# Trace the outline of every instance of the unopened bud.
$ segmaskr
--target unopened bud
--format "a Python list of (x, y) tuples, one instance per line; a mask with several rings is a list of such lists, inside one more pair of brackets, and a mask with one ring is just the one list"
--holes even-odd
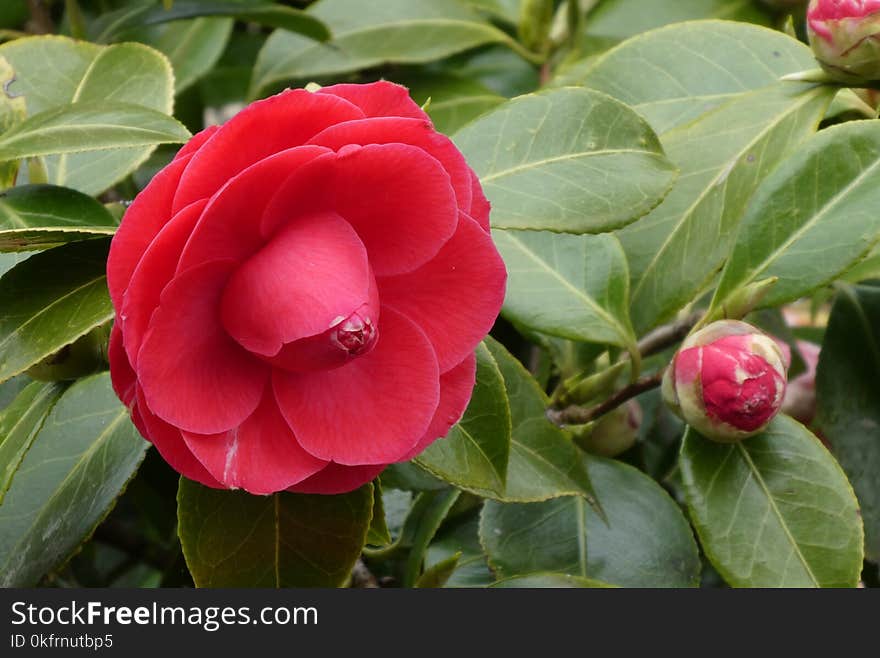
[(643, 418), (641, 407), (636, 400), (631, 400), (598, 419), (589, 430), (577, 437), (578, 444), (589, 453), (611, 458), (616, 457), (633, 447), (636, 442)]
[(736, 442), (760, 432), (780, 410), (786, 389), (787, 364), (784, 356), (774, 339), (749, 324), (733, 320), (723, 320), (711, 324), (688, 337), (674, 357), (664, 376), (663, 387), (664, 399), (671, 409), (693, 428), (711, 440), (727, 443)]
[(822, 67), (835, 80), (852, 86), (863, 85), (880, 80), (880, 0), (811, 0), (807, 15), (809, 39), (815, 55)]

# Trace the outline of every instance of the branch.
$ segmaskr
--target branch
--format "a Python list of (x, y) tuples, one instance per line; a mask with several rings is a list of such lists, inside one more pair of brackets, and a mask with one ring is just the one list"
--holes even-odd
[(622, 389), (600, 404), (588, 409), (581, 406), (573, 405), (561, 410), (548, 409), (546, 413), (548, 418), (557, 425), (581, 425), (591, 422), (612, 411), (634, 397), (653, 389), (661, 385), (664, 371), (662, 370), (650, 376), (643, 377)]
[(54, 32), (54, 25), (50, 14), (43, 0), (28, 0), (27, 4), (29, 9), (30, 18), (27, 24), (28, 31), (34, 34), (49, 34)]
[(702, 319), (704, 312), (698, 311), (677, 322), (663, 326), (646, 335), (637, 345), (643, 358), (656, 354), (681, 341), (686, 337), (697, 323)]

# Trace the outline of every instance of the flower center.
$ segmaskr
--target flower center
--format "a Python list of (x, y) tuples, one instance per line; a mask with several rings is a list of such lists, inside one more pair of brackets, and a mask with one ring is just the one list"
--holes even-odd
[(353, 356), (357, 356), (370, 351), (374, 346), (378, 337), (378, 330), (369, 317), (364, 317), (356, 311), (346, 318), (342, 318), (332, 325), (329, 336), (330, 342), (335, 346)]

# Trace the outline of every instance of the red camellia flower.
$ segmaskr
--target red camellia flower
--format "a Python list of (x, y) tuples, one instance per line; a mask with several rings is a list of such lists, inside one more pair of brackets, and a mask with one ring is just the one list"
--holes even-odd
[(760, 432), (779, 411), (785, 394), (788, 362), (774, 339), (745, 322), (725, 320), (713, 323), (688, 337), (673, 359), (664, 376), (663, 393), (667, 404), (686, 422), (709, 439), (721, 442), (735, 442)]
[(475, 377), (474, 349), (491, 327), (503, 302), (506, 272), (489, 234), (489, 205), (472, 170), (449, 139), (435, 132), (429, 119), (400, 86), (381, 82), (367, 85), (338, 85), (317, 91), (291, 90), (252, 104), (220, 128), (212, 127), (196, 135), (135, 199), (114, 238), (108, 262), (108, 284), (117, 315), (111, 339), (111, 372), (116, 392), (129, 408), (138, 429), (179, 473), (208, 486), (266, 494), (283, 490), (314, 493), (347, 492), (374, 478), (387, 464), (412, 458), (458, 421), (470, 399)]

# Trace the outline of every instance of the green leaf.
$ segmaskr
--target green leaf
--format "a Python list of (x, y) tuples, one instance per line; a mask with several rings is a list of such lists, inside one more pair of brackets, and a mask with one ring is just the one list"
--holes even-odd
[(0, 137), (0, 161), (50, 155), (104, 150), (110, 148), (122, 148), (184, 142), (191, 136), (185, 127), (175, 119), (162, 113), (129, 103), (95, 102), (80, 102), (58, 107), (30, 117)]
[(333, 34), (332, 42), (321, 44), (284, 30), (277, 30), (271, 34), (258, 57), (254, 71), (252, 90), (254, 95), (268, 86), (282, 81), (312, 79), (372, 67), (382, 63), (422, 63), (442, 58), (464, 50), (489, 43), (504, 43), (515, 48), (515, 43), (507, 34), (484, 21), (454, 0), (386, 0), (372, 4), (366, 12), (361, 0), (321, 0), (310, 8), (309, 13), (326, 24)]
[(541, 503), (525, 504), (502, 504), (488, 500), (484, 506), (480, 529), (481, 541), (497, 574), (502, 578), (548, 571), (584, 577), (626, 587), (689, 587), (698, 585), (701, 567), (696, 544), (689, 526), (677, 505), (656, 482), (636, 469), (616, 461), (583, 456), (583, 460), (595, 487), (607, 520), (601, 518), (578, 497), (565, 497)]
[(91, 237), (112, 235), (116, 229), (116, 222), (104, 206), (91, 197), (67, 188), (47, 185), (26, 185), (10, 189), (0, 195), (0, 251), (24, 251), (44, 249), (68, 242), (86, 239)]
[(178, 493), (179, 536), (188, 567), (196, 585), (201, 587), (338, 587), (345, 584), (365, 542), (373, 506), (373, 486), (368, 484), (351, 493), (339, 495), (311, 495), (282, 492), (267, 496), (255, 496), (242, 491), (216, 490), (181, 478)]
[(802, 44), (779, 32), (741, 23), (706, 20), (672, 25), (638, 35), (603, 54), (581, 80), (583, 84), (613, 96), (639, 112), (661, 136), (677, 126), (682, 126), (742, 94), (773, 85), (781, 76), (816, 66), (811, 51)]
[(95, 36), (94, 41), (105, 42), (114, 40), (127, 30), (138, 27), (162, 24), (183, 19), (214, 16), (225, 16), (270, 27), (282, 28), (322, 42), (330, 37), (328, 29), (320, 20), (304, 11), (273, 2), (250, 2), (246, 0), (177, 0), (171, 8), (156, 7), (156, 0), (147, 0), (139, 6), (128, 7), (101, 15), (91, 28)]
[(173, 68), (175, 76), (175, 94), (179, 94), (196, 82), (214, 68), (227, 46), (235, 20), (228, 18), (196, 18), (145, 28), (133, 34), (139, 40), (155, 48), (167, 56)]
[(458, 563), (462, 554), (459, 552), (437, 563), (431, 567), (426, 569), (416, 582), (414, 588), (440, 588), (444, 586), (458, 567)]
[(0, 414), (0, 505), (4, 497), (21, 462), (42, 426), (47, 415), (64, 390), (64, 386), (57, 384), (47, 384), (34, 382), (23, 389), (9, 405)]
[[(24, 119), (27, 116), (25, 98), (12, 96), (7, 90), (15, 77), (15, 73), (6, 59), (0, 55), (0, 134), (5, 132)], [(14, 185), (18, 171), (18, 162), (0, 164), (0, 190), (8, 188)]]
[(111, 387), (109, 374), (103, 374), (79, 380), (63, 394), (50, 412), (17, 470), (0, 508), (0, 586), (33, 587), (45, 573), (56, 567), (87, 539), (111, 508), (140, 463), (149, 444), (141, 439)]
[(762, 180), (806, 137), (814, 131), (833, 92), (823, 87), (805, 89), (797, 84), (779, 85), (740, 96), (694, 122), (667, 134), (664, 141), (671, 158), (681, 166), (682, 177), (660, 206), (641, 222), (618, 233), (628, 258), (633, 285), (631, 301), (633, 325), (639, 334), (669, 319), (707, 286), (728, 255), (739, 222), (752, 195)]
[(98, 326), (113, 318), (114, 313), (107, 289), (105, 268), (109, 244), (107, 240), (90, 240), (70, 244), (32, 256), (14, 267), (0, 279), (0, 382), (22, 372)]
[(734, 21), (752, 22), (768, 25), (773, 21), (767, 10), (759, 9), (752, 0), (651, 0), (647, 3), (643, 0), (613, 0), (604, 2), (590, 15), (586, 25), (588, 34), (623, 39), (672, 23), (702, 19), (724, 19)]
[(507, 292), (503, 309), (505, 316), (517, 323), (534, 330), (572, 340), (612, 345), (634, 350), (636, 341), (629, 318), (629, 276), (625, 254), (614, 235), (582, 236), (544, 232), (495, 230), (492, 235), (508, 269)]
[(616, 586), (604, 582), (573, 575), (549, 572), (537, 573), (519, 576), (515, 576), (497, 581), (491, 585), (492, 588), (509, 589), (529, 588), (612, 588)]
[[(40, 36), (18, 39), (0, 46), (0, 56), (6, 57), (15, 70), (17, 80), (11, 87), (12, 91), (25, 97), (29, 116), (38, 115), (76, 102), (109, 104), (127, 103), (165, 114), (171, 114), (173, 103), (173, 71), (167, 59), (159, 52), (142, 44), (128, 43), (105, 47), (57, 36)], [(145, 161), (153, 149), (153, 145), (47, 157), (48, 182), (72, 188), (91, 195), (99, 194), (129, 174)], [(172, 142), (186, 137), (175, 122), (173, 130), (178, 136)]]
[(520, 0), (463, 0), (465, 4), (476, 10), (486, 14), (492, 17), (506, 22), (512, 26), (516, 24), (519, 16), (519, 12)]
[(502, 104), (506, 99), (478, 81), (456, 75), (445, 73), (420, 73), (413, 76), (395, 77), (395, 81), (407, 86), (413, 99), (422, 106), (431, 99), (426, 109), (438, 131), (447, 134), (452, 134), (471, 121)]
[(500, 343), (488, 337), (485, 343), (497, 363), (505, 382), (511, 412), (512, 434), (505, 493), (498, 500), (509, 502), (524, 502), (541, 501), (560, 496), (581, 496), (594, 505), (595, 501), (589, 475), (580, 457), (580, 451), (574, 444), (569, 435), (548, 421), (545, 414), (549, 400), (529, 372)]
[(458, 498), (461, 492), (456, 489), (448, 489), (443, 491), (433, 492), (424, 492), (417, 497), (405, 524), (401, 538), (402, 544), (410, 548), (404, 568), (402, 583), (404, 587), (413, 587), (422, 571), (426, 552), (430, 543), (443, 521)]
[(777, 83), (780, 76), (816, 66), (810, 49), (786, 35), (755, 26), (723, 21), (697, 21), (660, 28), (629, 40), (600, 57), (583, 83), (615, 96), (644, 115), (659, 134), (670, 160), (680, 168), (679, 180), (661, 204), (644, 219), (618, 233), (631, 266), (633, 323), (639, 335), (666, 319), (701, 292), (725, 259), (738, 223), (755, 188), (798, 143), (813, 132), (836, 91), (830, 88), (812, 88), (794, 83)]
[(728, 584), (737, 587), (855, 587), (862, 569), (863, 531), (857, 502), (843, 471), (817, 438), (797, 422), (785, 416), (777, 416), (763, 433), (736, 444), (713, 443), (690, 429), (685, 436), (679, 461), (689, 510), (706, 555)]
[(378, 479), (373, 482), (373, 507), (370, 524), (365, 541), (368, 544), (375, 546), (386, 546), (392, 543), (392, 538), (386, 521), (384, 505), (384, 494)]
[(458, 555), (457, 566), (444, 584), (448, 587), (484, 587), (490, 585), (495, 579), (488, 566), (486, 557), (479, 542), (478, 530), (479, 518), (477, 514), (464, 521), (456, 523), (451, 522), (442, 528), (426, 553), (426, 572), (436, 569)]
[(851, 283), (858, 283), (872, 279), (880, 279), (880, 246), (875, 246), (867, 256), (846, 272), (842, 279)]
[(712, 309), (722, 309), (727, 300), (754, 283), (772, 277), (779, 279), (762, 299), (761, 306), (774, 307), (795, 300), (832, 281), (865, 256), (880, 238), (880, 158), (880, 120), (852, 122), (824, 130), (808, 141), (790, 157), (760, 186), (741, 224), (735, 243), (712, 302)]
[(816, 382), (818, 407), (817, 424), (833, 447), (833, 451), (850, 480), (860, 503), (866, 538), (865, 550), (867, 559), (880, 563), (880, 435), (880, 391), (877, 374), (880, 370), (880, 288), (861, 286), (842, 290), (833, 307), (820, 356)]
[(436, 476), (459, 487), (482, 494), (501, 496), (504, 492), (510, 450), (511, 432), (510, 410), (507, 399), (504, 380), (494, 358), (485, 345), (481, 344), (476, 351), (477, 359), (476, 384), (468, 407), (463, 417), (450, 431), (446, 438), (434, 442), (415, 460), (418, 464)]
[(609, 96), (586, 89), (562, 88), (518, 97), (470, 124), (456, 134), (455, 141), (480, 179), (485, 193), (492, 203), (491, 224), (497, 228), (548, 230), (575, 233), (599, 233), (621, 227), (645, 215), (664, 197), (675, 179), (676, 169), (665, 156), (659, 141), (647, 123), (632, 110)]

